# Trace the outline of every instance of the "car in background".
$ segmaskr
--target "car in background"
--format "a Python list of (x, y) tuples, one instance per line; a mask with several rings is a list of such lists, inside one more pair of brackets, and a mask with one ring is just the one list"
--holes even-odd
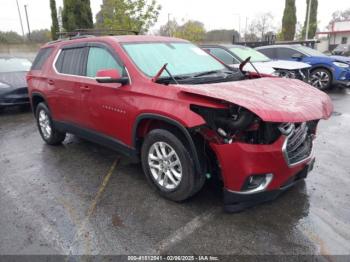
[(321, 90), (325, 90), (329, 88), (333, 85), (337, 85), (350, 86), (350, 58), (338, 56), (328, 56), (314, 49), (304, 46), (295, 44), (297, 45), (275, 45), (259, 47), (255, 49), (272, 59), (295, 61), (305, 62), (311, 65), (310, 74), (310, 84)]
[(249, 47), (238, 45), (232, 45), (216, 44), (214, 45), (201, 45), (201, 48), (205, 50), (226, 64), (234, 67), (238, 67), (244, 60), (250, 57), (250, 62), (254, 65), (252, 66), (249, 62), (244, 66), (243, 70), (254, 73), (256, 68), (259, 73), (265, 75), (271, 75), (288, 78), (298, 79), (303, 81), (308, 82), (309, 71), (310, 65), (303, 63), (299, 62), (281, 61), (273, 61), (268, 57), (261, 53)]
[(32, 63), (28, 59), (19, 57), (9, 56), (0, 56), (0, 109), (10, 106), (28, 106), (30, 102), (29, 101), (27, 85), (26, 80), (26, 73), (30, 70)]
[(332, 55), (339, 56), (348, 56), (349, 58), (350, 54), (350, 44), (342, 44), (338, 45), (332, 52)]

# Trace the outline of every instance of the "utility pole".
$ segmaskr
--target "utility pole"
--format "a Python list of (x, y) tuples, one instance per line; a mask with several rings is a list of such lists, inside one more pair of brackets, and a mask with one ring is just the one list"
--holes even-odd
[(306, 28), (305, 37), (305, 41), (308, 40), (309, 26), (310, 20), (310, 16), (311, 8), (312, 0), (309, 0), (308, 5), (307, 20)]
[(239, 13), (234, 13), (233, 15), (238, 17), (238, 28), (239, 26), (238, 30), (239, 34), (239, 38), (241, 38), (241, 17)]
[(24, 32), (22, 20), (19, 6), (18, 1), (19, 0), (16, 0), (18, 11), (20, 22), (22, 33), (23, 38), (24, 36)]
[(29, 22), (27, 10), (27, 5), (24, 5), (26, 18), (28, 30), (28, 37), (29, 41), (31, 38), (31, 34)]
[(168, 33), (169, 37), (171, 37), (171, 33), (170, 22), (170, 17), (171, 13), (168, 13), (168, 24), (167, 22), (168, 26)]

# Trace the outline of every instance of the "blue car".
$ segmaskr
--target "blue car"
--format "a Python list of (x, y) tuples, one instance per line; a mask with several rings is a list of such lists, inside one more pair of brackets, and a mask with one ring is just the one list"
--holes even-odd
[(318, 51), (311, 48), (300, 45), (272, 45), (270, 46), (257, 47), (256, 49), (272, 59), (285, 60), (298, 61), (310, 64), (311, 65), (310, 74), (310, 84), (321, 90), (324, 90), (332, 86), (339, 85), (350, 87), (350, 57), (334, 56), (328, 56)]

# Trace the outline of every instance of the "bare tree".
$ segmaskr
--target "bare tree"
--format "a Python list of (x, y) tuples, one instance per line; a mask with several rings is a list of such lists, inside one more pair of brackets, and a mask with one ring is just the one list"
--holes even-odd
[(272, 25), (273, 23), (273, 17), (271, 13), (263, 13), (254, 20), (253, 23), (255, 27), (257, 32), (256, 32), (258, 36), (260, 33), (261, 39), (263, 39), (265, 32), (272, 31), (273, 29)]

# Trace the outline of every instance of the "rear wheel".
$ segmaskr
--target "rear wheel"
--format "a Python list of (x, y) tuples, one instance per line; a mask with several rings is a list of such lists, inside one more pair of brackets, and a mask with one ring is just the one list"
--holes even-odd
[(332, 76), (330, 72), (326, 69), (320, 68), (312, 71), (310, 75), (310, 83), (315, 87), (321, 90), (325, 90), (329, 88), (331, 84), (332, 80)]
[(200, 190), (203, 185), (204, 179), (201, 179), (195, 172), (193, 161), (189, 152), (186, 148), (181, 140), (169, 131), (160, 129), (154, 129), (145, 138), (142, 146), (141, 155), (143, 169), (148, 181), (162, 196), (174, 201), (182, 201), (190, 197), (198, 191)]
[(48, 108), (45, 103), (39, 103), (36, 109), (36, 119), (38, 128), (41, 136), (46, 143), (50, 145), (56, 145), (61, 143), (65, 139), (66, 133), (60, 131), (56, 129), (53, 125), (53, 124), (50, 112)]

